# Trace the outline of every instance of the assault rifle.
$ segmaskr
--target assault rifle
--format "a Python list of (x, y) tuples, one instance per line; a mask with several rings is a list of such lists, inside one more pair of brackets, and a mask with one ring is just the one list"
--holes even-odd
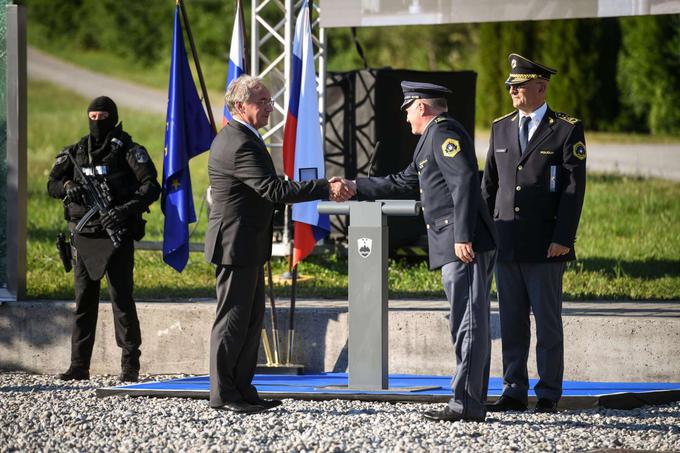
[[(82, 184), (88, 200), (89, 210), (78, 223), (75, 229), (79, 233), (95, 214), (98, 213), (101, 219), (112, 207), (112, 203), (113, 199), (109, 187), (105, 180), (100, 180), (86, 176), (71, 154), (67, 154), (73, 165), (75, 171), (80, 178)], [(120, 248), (125, 229), (120, 227), (116, 229), (105, 229), (115, 248)]]

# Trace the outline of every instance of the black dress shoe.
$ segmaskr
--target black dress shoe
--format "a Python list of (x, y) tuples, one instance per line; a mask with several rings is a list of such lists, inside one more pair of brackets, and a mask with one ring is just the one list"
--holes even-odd
[(492, 412), (496, 412), (513, 411), (522, 412), (527, 410), (527, 405), (518, 400), (505, 395), (502, 395), (497, 401), (492, 404), (487, 404), (486, 407), (487, 411)]
[(423, 413), (423, 417), (429, 420), (440, 421), (447, 421), (451, 422), (460, 421), (464, 421), (485, 422), (485, 416), (478, 417), (464, 416), (451, 410), (447, 405), (443, 410), (430, 410)]
[(75, 367), (70, 367), (66, 372), (56, 375), (57, 379), (65, 381), (74, 380), (89, 380), (89, 370), (83, 368)]
[(557, 402), (550, 400), (546, 398), (540, 398), (537, 402), (535, 409), (535, 413), (553, 413), (557, 412)]
[(269, 408), (256, 404), (251, 404), (242, 400), (238, 401), (228, 402), (220, 406), (214, 406), (211, 408), (218, 410), (222, 410), (229, 411), (237, 413), (246, 414), (252, 414), (265, 411), (269, 409)]
[(267, 409), (271, 409), (279, 406), (282, 405), (282, 401), (277, 399), (263, 400), (265, 399), (256, 399), (258, 400), (253, 400), (251, 401), (247, 400), (248, 403), (265, 407)]
[(138, 382), (139, 378), (139, 374), (138, 370), (130, 369), (123, 369), (120, 375), (119, 376), (119, 380), (122, 382)]

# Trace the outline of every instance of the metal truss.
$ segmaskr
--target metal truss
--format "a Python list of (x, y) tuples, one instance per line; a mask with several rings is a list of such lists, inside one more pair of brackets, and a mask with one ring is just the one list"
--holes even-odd
[[(284, 126), (288, 108), (289, 96), (289, 81), (292, 76), (292, 69), (294, 26), (295, 19), (303, 3), (303, 0), (252, 0), (251, 25), (251, 74), (265, 79), (272, 92), (274, 103), (274, 111), (270, 118), (270, 124), (265, 127), (264, 139), (272, 149), (282, 147)], [(313, 44), (317, 69), (317, 87), (319, 95), (319, 117), (323, 138), (324, 118), (326, 65), (326, 31), (320, 27), (319, 17), (320, 9), (318, 4), (309, 0), (312, 5), (311, 23)]]

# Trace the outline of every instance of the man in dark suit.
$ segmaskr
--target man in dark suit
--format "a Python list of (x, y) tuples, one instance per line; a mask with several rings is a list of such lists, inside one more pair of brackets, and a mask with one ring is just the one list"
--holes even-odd
[(563, 338), (561, 312), (562, 300), (562, 279), (566, 261), (575, 259), (574, 244), (585, 193), (586, 153), (583, 125), (579, 120), (562, 113), (553, 112), (545, 102), (549, 78), (557, 71), (513, 53), (509, 57), (511, 69), (506, 85), (516, 110), (492, 123), (490, 143), (482, 185), (483, 196), (495, 221), (500, 241), (496, 273), (501, 325), (504, 384), (503, 394), (495, 404), (487, 406), (490, 411), (527, 410), (528, 377), (527, 363), (530, 341), (530, 310), (534, 313), (537, 335), (536, 355), (539, 380), (534, 389), (538, 398), (536, 412), (554, 412), (562, 392), (563, 366)]
[(216, 266), (217, 311), (210, 342), (210, 407), (242, 413), (259, 412), (280, 405), (280, 400), (266, 401), (261, 399), (251, 382), (255, 371), (265, 307), (263, 265), (271, 257), (273, 212), (275, 203), (293, 203), (329, 197), (342, 202), (354, 194), (344, 183), (318, 179), (301, 182), (287, 181), (277, 175), (273, 162), (258, 129), (266, 125), (272, 110), (271, 94), (260, 79), (245, 75), (232, 82), (226, 91), (225, 100), (233, 119), (220, 131), (211, 146), (208, 168), (213, 204), (205, 240), (205, 259)]
[(428, 236), (430, 269), (441, 269), (443, 286), (450, 304), (450, 328), (456, 354), (457, 366), (452, 384), (453, 396), (444, 410), (427, 411), (424, 415), (427, 419), (451, 421), (461, 420), (484, 421), (486, 412), (484, 404), (487, 390), (490, 354), (489, 319), (489, 295), (495, 256), (495, 234), (493, 224), (481, 197), (477, 161), (472, 140), (461, 124), (447, 114), (448, 108), (445, 96), (451, 92), (447, 88), (432, 84), (403, 81), (404, 101), (402, 105), (413, 134), (421, 136), (415, 150), (412, 163), (400, 173), (383, 177), (358, 178), (356, 182), (359, 198), (370, 200), (411, 195), (415, 197), (419, 189)]

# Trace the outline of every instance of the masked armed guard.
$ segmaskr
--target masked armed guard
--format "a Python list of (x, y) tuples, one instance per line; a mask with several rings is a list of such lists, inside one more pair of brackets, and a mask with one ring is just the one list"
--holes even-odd
[[(103, 95), (94, 99), (88, 107), (89, 133), (76, 143), (65, 148), (59, 153), (49, 175), (48, 195), (64, 200), (64, 217), (68, 222), (74, 253), (74, 281), (76, 306), (71, 341), (71, 361), (69, 369), (56, 377), (62, 380), (88, 380), (97, 319), (101, 279), (106, 274), (114, 319), (116, 342), (122, 350), (120, 381), (138, 381), (141, 334), (133, 294), (134, 240), (140, 240), (144, 235), (144, 222), (142, 215), (159, 196), (161, 189), (157, 181), (157, 171), (145, 148), (132, 140), (119, 123), (116, 103)], [(104, 187), (109, 196), (106, 210), (100, 210), (86, 222), (80, 222), (93, 207), (93, 196), (83, 178), (100, 187)], [(116, 231), (120, 240), (115, 245), (111, 238), (110, 231)], [(74, 168), (74, 162), (81, 168), (81, 173)]]

